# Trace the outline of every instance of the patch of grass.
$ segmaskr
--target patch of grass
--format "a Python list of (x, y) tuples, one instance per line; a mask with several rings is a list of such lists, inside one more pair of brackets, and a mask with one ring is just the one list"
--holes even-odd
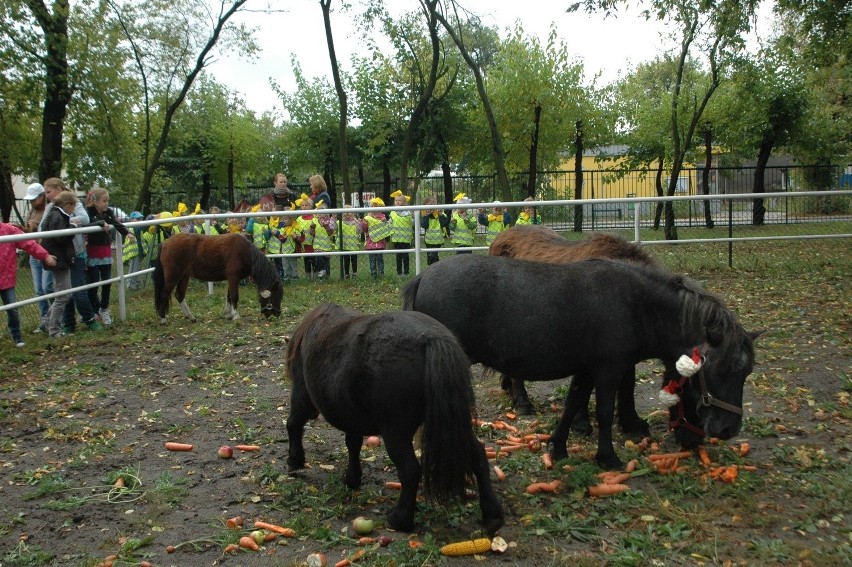
[(23, 567), (48, 565), (54, 559), (55, 555), (36, 546), (30, 546), (26, 544), (25, 540), (21, 539), (16, 547), (12, 550), (6, 553), (2, 558), (2, 565), (7, 565), (11, 567)]
[(146, 493), (147, 498), (156, 504), (174, 506), (179, 504), (186, 497), (188, 490), (185, 485), (189, 481), (185, 478), (179, 478), (172, 475), (169, 471), (164, 471), (155, 482), (154, 487)]

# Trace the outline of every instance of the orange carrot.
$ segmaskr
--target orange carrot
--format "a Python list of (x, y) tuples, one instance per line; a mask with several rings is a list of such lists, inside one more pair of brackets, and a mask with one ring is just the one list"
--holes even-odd
[(549, 492), (554, 493), (558, 492), (562, 484), (560, 480), (555, 480), (550, 482), (538, 482), (530, 484), (526, 489), (526, 493), (531, 494), (535, 494), (539, 492)]
[(628, 462), (625, 468), (625, 472), (631, 473), (637, 469), (639, 465), (640, 464), (638, 459), (632, 459), (632, 460)]
[(544, 452), (541, 457), (544, 468), (548, 470), (553, 469), (553, 464), (552, 457), (549, 452)]
[(281, 526), (269, 523), (255, 520), (254, 523), (254, 527), (258, 529), (264, 529), (268, 531), (274, 532), (283, 536), (291, 538), (295, 536), (295, 532), (292, 528), (286, 527)]
[(224, 548), (223, 553), (229, 553), (237, 551), (240, 547), (236, 544), (229, 544)]
[(260, 447), (257, 445), (236, 445), (233, 447), (240, 451), (251, 452), (256, 452), (260, 450)]
[(264, 542), (267, 542), (275, 540), (279, 534), (275, 533), (267, 533), (264, 537)]
[(377, 542), (377, 538), (366, 536), (365, 536), (358, 539), (358, 543), (356, 543), (360, 546), (364, 546), (373, 544)]
[(190, 444), (171, 442), (166, 442), (164, 447), (168, 450), (173, 451), (192, 451), (194, 445)]
[(544, 442), (549, 440), (552, 435), (545, 433), (536, 433), (524, 435), (522, 439), (525, 441), (538, 440)]
[(518, 428), (501, 420), (495, 420), (494, 425), (495, 429), (504, 429), (516, 435), (519, 431)]
[(751, 465), (739, 465), (739, 469), (742, 470), (751, 472), (758, 471), (757, 466)]
[(620, 474), (622, 474), (617, 471), (604, 471), (602, 472), (597, 474), (596, 477), (600, 479), (604, 479)]
[(671, 453), (663, 453), (647, 455), (649, 460), (656, 461), (671, 458), (687, 458), (691, 456), (691, 452), (687, 451)]
[(604, 484), (622, 484), (626, 482), (630, 478), (631, 474), (629, 473), (622, 473), (620, 474), (613, 475), (604, 479)]
[(517, 417), (517, 415), (513, 412), (507, 412), (505, 415), (505, 417), (509, 419), (514, 421)]
[(599, 484), (597, 485), (593, 485), (588, 487), (589, 496), (601, 497), (616, 494), (627, 490), (630, 488), (625, 484)]
[(738, 452), (740, 457), (744, 457), (748, 455), (750, 451), (750, 447), (749, 443), (745, 442), (740, 445)]
[(125, 482), (123, 477), (119, 476), (114, 483), (113, 487), (118, 488), (124, 488), (125, 486)]
[(425, 544), (421, 541), (417, 540), (409, 540), (408, 543), (409, 548), (414, 549), (416, 549), (421, 547)]
[(229, 529), (236, 529), (240, 528), (243, 524), (243, 518), (240, 516), (235, 516), (226, 520), (226, 527)]
[(239, 545), (240, 547), (257, 551), (260, 549), (258, 545), (252, 537), (248, 536), (242, 536), (239, 541)]
[(334, 567), (347, 567), (358, 560), (363, 556), (365, 552), (363, 548), (358, 550), (347, 558), (337, 562)]
[(499, 448), (499, 453), (508, 453), (528, 448), (526, 444), (518, 444), (516, 445), (501, 445)]
[(708, 453), (706, 448), (703, 445), (698, 447), (698, 454), (701, 461), (705, 466), (711, 466), (711, 460)]
[(495, 465), (493, 467), (496, 477), (498, 481), (503, 481), (506, 479), (506, 475), (499, 466)]
[(511, 444), (520, 444), (525, 442), (524, 438), (513, 436), (515, 435), (507, 435), (506, 440)]
[(734, 483), (738, 475), (738, 468), (736, 465), (732, 465), (727, 467), (720, 477), (723, 482), (730, 483)]
[(387, 481), (384, 485), (385, 488), (395, 490), (400, 490), (402, 487), (401, 482), (395, 481)]

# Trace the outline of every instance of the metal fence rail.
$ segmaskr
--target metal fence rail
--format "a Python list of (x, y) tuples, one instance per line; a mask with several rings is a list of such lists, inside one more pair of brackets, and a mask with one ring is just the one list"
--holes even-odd
[[(694, 245), (698, 247), (696, 268), (733, 266), (735, 246), (748, 251), (738, 261), (744, 263), (758, 264), (762, 252), (752, 245), (774, 241), (813, 239), (839, 239), (846, 247), (852, 234), (852, 220), (850, 213), (852, 190), (791, 192), (702, 196), (696, 195), (586, 200), (552, 200), (535, 202), (536, 209), (548, 226), (561, 231), (567, 239), (581, 239), (588, 230), (605, 230), (622, 234), (627, 239), (654, 247)], [(40, 300), (53, 298), (60, 294), (36, 297), (25, 254), (21, 258), (16, 289), (18, 302), (0, 307), (0, 311), (18, 307), (24, 329), (37, 327), (39, 320), (38, 309), (34, 304)], [(126, 293), (141, 293), (127, 289), (124, 283), (128, 278), (146, 277), (154, 269), (150, 267), (128, 274), (122, 262), (113, 262), (114, 276), (109, 282), (116, 285), (116, 300), (119, 320), (127, 317)], [(676, 213), (679, 240), (665, 240), (661, 230), (653, 230), (653, 210), (666, 202), (671, 202)], [(357, 214), (372, 211), (410, 210), (416, 214), (425, 209), (441, 209), (446, 211), (463, 208), (488, 212), (493, 203), (473, 203), (468, 205), (414, 205), (403, 207), (382, 207), (344, 209)], [(776, 201), (782, 209), (767, 217), (764, 225), (754, 226), (751, 222), (751, 206), (756, 198)], [(447, 246), (440, 248), (427, 248), (416, 238), (411, 252), (415, 255), (414, 268), (417, 273), (424, 269), (425, 251), (434, 250), (451, 255), (458, 249)], [(183, 220), (222, 220), (235, 217), (262, 217), (270, 213), (238, 213), (203, 215), (167, 219), (161, 222), (177, 223)], [(567, 217), (580, 208), (592, 212), (592, 218), (582, 232), (573, 232), (573, 223), (558, 220)], [(596, 226), (594, 211), (596, 207), (623, 211), (621, 217)], [(688, 211), (702, 210), (702, 221), (705, 200), (715, 212), (715, 228), (709, 228)], [(102, 231), (98, 226), (36, 234), (40, 239), (57, 237), (61, 235)], [(33, 234), (0, 237), (0, 244), (33, 239)], [(126, 223), (129, 228), (146, 228), (160, 223), (159, 220)], [(118, 234), (115, 243), (115, 258), (122, 258), (123, 244)], [(358, 251), (357, 255), (380, 254), (395, 254), (398, 250)], [(480, 233), (472, 251), (488, 250)], [(511, 211), (518, 211), (529, 202), (503, 203)], [(277, 211), (276, 216), (298, 216), (302, 211)], [(63, 293), (104, 285), (104, 281), (68, 290)], [(354, 253), (340, 251), (322, 254), (335, 257)], [(336, 216), (344, 212), (343, 208), (325, 211)], [(811, 211), (815, 203), (822, 211)], [(291, 254), (300, 258), (309, 254)], [(796, 261), (806, 263), (809, 259), (803, 258)], [(214, 289), (211, 283), (208, 288), (212, 295)]]

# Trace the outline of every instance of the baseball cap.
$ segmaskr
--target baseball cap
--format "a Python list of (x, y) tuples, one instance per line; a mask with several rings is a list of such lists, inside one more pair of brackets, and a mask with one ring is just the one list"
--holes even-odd
[(45, 192), (43, 185), (39, 183), (34, 183), (29, 185), (27, 189), (26, 194), (23, 199), (27, 200), (32, 201)]

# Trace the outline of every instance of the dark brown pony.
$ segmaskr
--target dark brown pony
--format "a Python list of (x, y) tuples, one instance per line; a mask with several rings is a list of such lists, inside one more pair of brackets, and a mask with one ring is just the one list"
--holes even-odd
[[(533, 225), (523, 225), (509, 228), (498, 235), (489, 248), (489, 255), (558, 264), (564, 264), (597, 257), (618, 259), (660, 268), (659, 264), (639, 245), (630, 242), (619, 236), (606, 233), (594, 233), (584, 240), (572, 241), (566, 239), (550, 228)], [(635, 376), (626, 377), (618, 391), (618, 417), (621, 428), (626, 432), (642, 435), (648, 434), (648, 425), (636, 414), (634, 399)], [(504, 376), (501, 381), (502, 387), (512, 395), (514, 407), (521, 414), (531, 413), (532, 409), (522, 378)], [(571, 425), (576, 432), (587, 434), (592, 431), (588, 415), (587, 403)]]
[(225, 309), (225, 317), (234, 320), (238, 319), (239, 284), (241, 279), (251, 276), (257, 286), (261, 312), (265, 317), (280, 316), (283, 286), (274, 267), (264, 254), (243, 236), (235, 233), (220, 235), (176, 234), (167, 239), (162, 245), (153, 276), (155, 307), (164, 325), (173, 289), (185, 317), (196, 321), (185, 300), (187, 286), (191, 277), (204, 281), (228, 281)]

